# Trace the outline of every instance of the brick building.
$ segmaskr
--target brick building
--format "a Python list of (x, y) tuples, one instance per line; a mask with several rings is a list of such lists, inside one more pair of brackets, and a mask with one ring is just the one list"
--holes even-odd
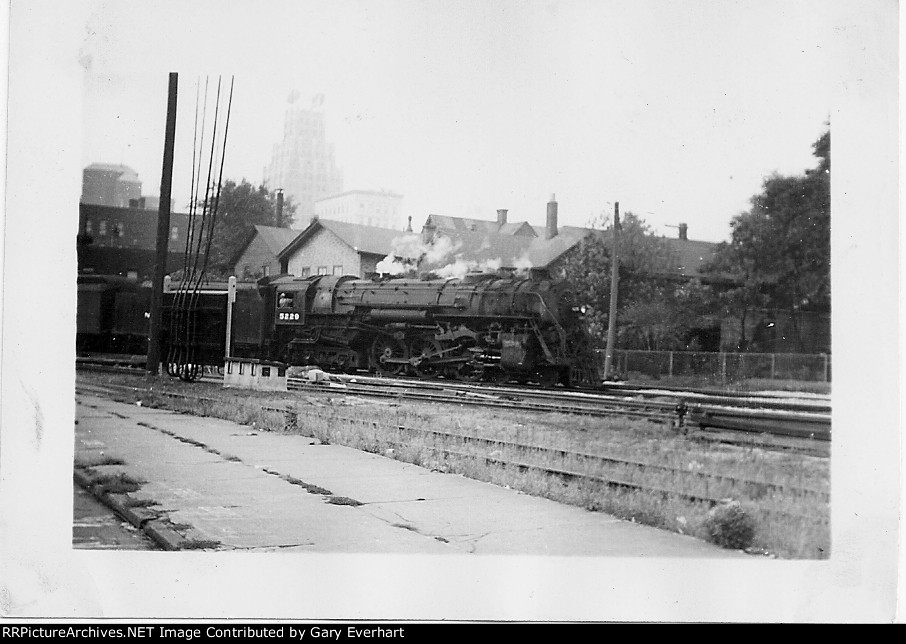
[[(128, 275), (133, 274), (141, 279), (153, 277), (156, 255), (156, 243), (158, 211), (80, 203), (79, 208), (79, 233), (77, 239), (78, 272), (111, 275)], [(167, 271), (174, 271), (183, 267), (189, 216), (183, 213), (171, 213), (168, 246)]]

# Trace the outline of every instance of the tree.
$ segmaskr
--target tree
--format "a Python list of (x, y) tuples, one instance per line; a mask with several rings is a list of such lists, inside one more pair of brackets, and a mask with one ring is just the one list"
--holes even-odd
[[(709, 288), (697, 283), (676, 282), (674, 274), (675, 254), (666, 240), (656, 235), (641, 218), (628, 211), (622, 216), (620, 237), (617, 336), (619, 346), (649, 349), (687, 348), (690, 332), (698, 323), (711, 296)], [(601, 215), (605, 227), (586, 237), (564, 263), (564, 274), (573, 284), (580, 300), (589, 308), (586, 317), (590, 332), (601, 342), (606, 335), (609, 306), (613, 223), (607, 215)]]
[(750, 210), (735, 217), (731, 224), (732, 232), (731, 241), (720, 245), (709, 271), (731, 276), (738, 285), (720, 294), (727, 311), (739, 319), (741, 326), (739, 350), (748, 349), (745, 326), (750, 314), (768, 307), (790, 311), (800, 348), (802, 343), (799, 321), (801, 312), (811, 310), (827, 311), (830, 305), (830, 133), (829, 129), (812, 145), (815, 156), (819, 159), (818, 167), (798, 176), (782, 176), (775, 173), (764, 180), (762, 192), (752, 197)]
[[(208, 262), (209, 272), (215, 274), (229, 272), (231, 262), (252, 233), (255, 225), (262, 225), (280, 227), (289, 227), (292, 223), (296, 207), (288, 197), (284, 202), (282, 213), (278, 218), (277, 207), (277, 196), (275, 192), (269, 192), (264, 185), (254, 186), (244, 179), (239, 183), (229, 180), (225, 181), (222, 187), (216, 209), (216, 220)], [(202, 207), (198, 206), (198, 213), (202, 213)]]

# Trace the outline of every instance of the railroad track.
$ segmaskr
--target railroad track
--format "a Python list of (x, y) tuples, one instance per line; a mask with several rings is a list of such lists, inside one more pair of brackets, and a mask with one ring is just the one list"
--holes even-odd
[[(426, 402), (597, 416), (619, 416), (643, 418), (656, 422), (673, 425), (687, 433), (690, 429), (702, 432), (719, 433), (721, 442), (732, 443), (734, 433), (743, 436), (737, 442), (769, 449), (799, 450), (826, 456), (827, 448), (819, 443), (829, 444), (831, 437), (830, 407), (822, 405), (801, 405), (773, 397), (715, 395), (682, 391), (666, 392), (607, 385), (604, 392), (575, 391), (562, 389), (551, 390), (444, 381), (431, 381), (331, 374), (328, 381), (314, 382), (302, 377), (288, 377), (287, 386), (290, 391), (327, 391), (354, 395)], [(122, 373), (143, 373), (134, 361), (92, 361), (84, 359), (77, 361), (77, 368)], [(201, 377), (201, 381), (220, 382), (222, 378), (215, 367)], [(752, 440), (758, 436), (771, 436), (771, 440)]]
[[(790, 411), (784, 403), (778, 408), (770, 408), (770, 401), (759, 401), (759, 407), (694, 403), (688, 404), (684, 396), (678, 395), (672, 400), (664, 400), (664, 396), (639, 399), (631, 396), (561, 390), (543, 390), (466, 384), (454, 382), (444, 383), (356, 376), (331, 376), (334, 381), (343, 384), (349, 393), (363, 395), (444, 403), (462, 404), (600, 416), (618, 415), (644, 418), (663, 423), (687, 424), (704, 431), (731, 431), (757, 435), (762, 434), (812, 441), (830, 442), (830, 413)], [(324, 386), (299, 378), (288, 378), (289, 390), (306, 390)], [(752, 406), (755, 402), (749, 395), (747, 402)]]

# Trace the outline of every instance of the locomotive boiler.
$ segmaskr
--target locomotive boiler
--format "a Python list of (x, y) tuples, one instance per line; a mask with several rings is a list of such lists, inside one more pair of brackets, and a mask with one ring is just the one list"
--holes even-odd
[(601, 381), (590, 339), (569, 284), (549, 279), (502, 277), (496, 274), (473, 274), (461, 279), (426, 280), (410, 279), (367, 280), (351, 276), (278, 277), (261, 280), (259, 290), (262, 300), (261, 357), (294, 365), (317, 365), (325, 369), (348, 371), (364, 369), (391, 376), (407, 374), (422, 377), (443, 376), (467, 381), (482, 380), (534, 382), (546, 385), (598, 385)]

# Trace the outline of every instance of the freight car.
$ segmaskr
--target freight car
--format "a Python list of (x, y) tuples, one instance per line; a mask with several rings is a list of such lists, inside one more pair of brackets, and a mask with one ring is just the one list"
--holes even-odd
[(150, 283), (114, 275), (96, 275), (87, 274), (77, 276), (76, 348), (78, 353), (142, 354), (147, 352), (148, 324), (150, 313)]
[(388, 376), (408, 374), (423, 377), (441, 376), (469, 381), (480, 380), (535, 382), (544, 385), (598, 385), (601, 381), (589, 336), (581, 320), (581, 313), (569, 284), (548, 279), (502, 277), (496, 274), (473, 274), (461, 279), (429, 280), (405, 279), (366, 280), (351, 276), (276, 277), (259, 281), (262, 308), (260, 357), (293, 365), (317, 365), (329, 370), (370, 370)]

